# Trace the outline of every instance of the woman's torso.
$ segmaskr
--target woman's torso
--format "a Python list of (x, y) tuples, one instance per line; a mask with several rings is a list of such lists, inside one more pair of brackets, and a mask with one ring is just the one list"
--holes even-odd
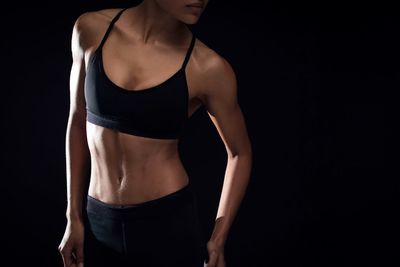
[[(86, 126), (87, 141), (91, 157), (91, 169), (90, 182), (88, 194), (104, 202), (114, 204), (135, 204), (157, 198), (180, 189), (188, 183), (188, 176), (179, 156), (178, 149), (178, 139), (160, 139), (134, 135), (121, 132), (94, 124), (87, 121)], [(187, 45), (190, 40), (190, 34), (181, 42), (183, 47), (167, 52), (168, 47), (145, 47), (135, 43), (135, 38), (126, 34), (127, 21), (122, 16), (114, 25), (102, 48), (102, 55), (104, 70), (109, 79), (122, 88), (137, 88), (133, 90), (145, 90), (163, 82), (177, 70), (182, 62), (185, 52), (183, 42)], [(190, 59), (186, 68), (188, 95), (188, 118), (200, 107), (201, 101), (196, 90), (197, 85), (196, 78), (189, 79)], [(97, 15), (99, 31), (91, 48), (97, 47), (112, 18), (116, 15), (118, 9), (103, 10), (109, 16)], [(93, 56), (95, 49), (91, 49), (86, 56), (87, 63)], [(137, 73), (129, 76), (128, 73)]]

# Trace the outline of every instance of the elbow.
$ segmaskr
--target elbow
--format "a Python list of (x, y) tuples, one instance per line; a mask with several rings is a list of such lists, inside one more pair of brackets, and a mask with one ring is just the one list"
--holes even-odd
[(250, 161), (252, 161), (253, 153), (252, 149), (250, 144), (246, 146), (244, 146), (240, 149), (232, 150), (227, 149), (228, 160), (229, 159), (246, 159)]

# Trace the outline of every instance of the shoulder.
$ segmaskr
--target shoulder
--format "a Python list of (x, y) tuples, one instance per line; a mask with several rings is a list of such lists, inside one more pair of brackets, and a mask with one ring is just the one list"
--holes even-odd
[(80, 47), (84, 51), (88, 50), (96, 46), (100, 41), (113, 17), (116, 15), (121, 8), (111, 8), (105, 9), (85, 12), (81, 14), (76, 18), (74, 22), (71, 41), (76, 43), (74, 44)]
[(214, 50), (198, 39), (197, 38), (196, 43), (194, 51), (194, 56), (195, 60), (194, 64), (196, 68), (196, 73), (198, 73), (199, 80), (201, 80), (201, 92), (204, 97), (212, 95), (225, 95), (236, 94), (237, 81), (235, 72), (230, 62)]

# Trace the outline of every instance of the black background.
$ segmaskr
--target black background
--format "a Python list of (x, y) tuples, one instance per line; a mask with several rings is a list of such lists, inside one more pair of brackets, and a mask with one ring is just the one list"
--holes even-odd
[[(399, 266), (399, 196), (399, 182), (394, 170), (396, 153), (393, 128), (398, 122), (397, 110), (398, 100), (393, 94), (399, 89), (399, 38), (400, 20), (395, 8), (384, 3), (346, 2), (335, 1), (324, 4), (299, 1), (294, 4), (287, 1), (233, 1), (211, 0), (198, 23), (192, 27), (199, 39), (230, 62), (237, 75), (239, 101), (245, 116), (254, 154), (253, 169), (249, 186), (227, 241), (225, 255), (228, 266)], [(65, 138), (69, 104), (69, 74), (71, 65), (70, 40), (74, 21), (83, 12), (105, 8), (134, 6), (135, 1), (89, 1), (16, 2), (3, 9), (2, 24), (2, 153), (3, 243), (7, 248), (5, 256), (16, 266), (63, 266), (57, 249), (66, 225)], [(226, 160), (224, 147), (205, 111), (201, 108), (193, 117), (180, 146), (182, 159), (198, 195), (204, 232), (210, 236), (216, 213)]]

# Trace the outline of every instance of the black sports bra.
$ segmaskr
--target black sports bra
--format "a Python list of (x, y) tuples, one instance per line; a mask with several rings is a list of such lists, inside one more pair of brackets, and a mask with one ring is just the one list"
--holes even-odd
[(86, 120), (94, 124), (119, 131), (127, 134), (160, 139), (177, 139), (181, 135), (188, 118), (188, 104), (189, 98), (185, 69), (195, 42), (195, 36), (192, 31), (192, 39), (181, 68), (169, 78), (158, 85), (149, 88), (134, 91), (122, 88), (112, 82), (107, 76), (104, 70), (102, 55), (102, 48), (114, 24), (126, 8), (124, 8), (113, 18), (99, 46), (94, 53), (88, 64), (87, 73), (85, 79), (84, 93), (86, 102)]

